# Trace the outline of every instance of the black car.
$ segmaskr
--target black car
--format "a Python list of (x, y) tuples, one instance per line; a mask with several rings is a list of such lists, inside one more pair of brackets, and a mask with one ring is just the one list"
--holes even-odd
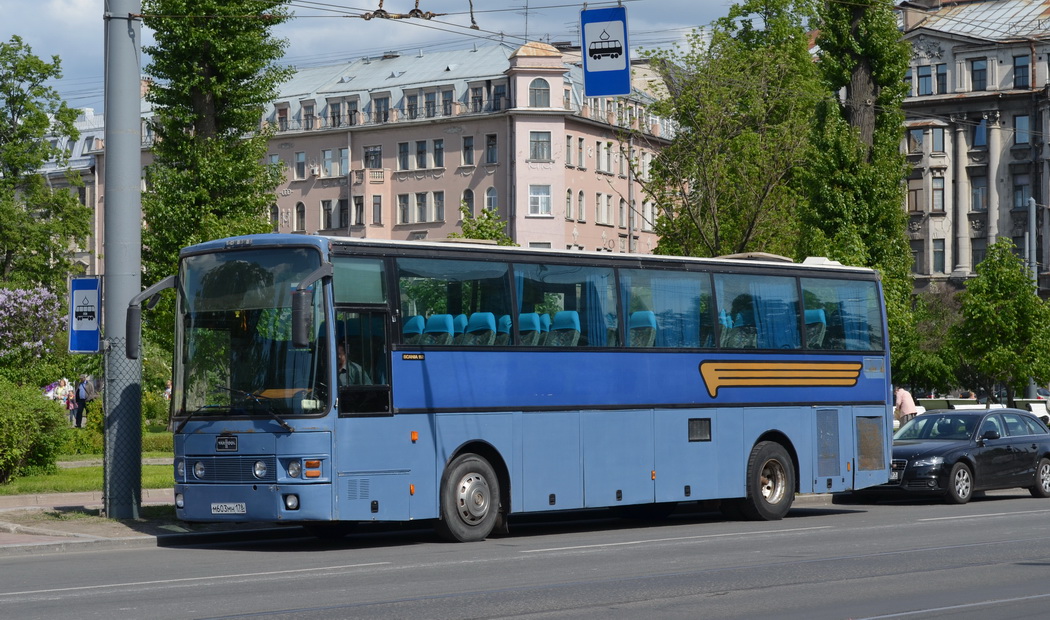
[(1021, 487), (1029, 490), (1034, 497), (1050, 498), (1050, 431), (1044, 423), (1028, 412), (1015, 409), (978, 409), (974, 410), (936, 410), (925, 412), (906, 423), (894, 435), (890, 481), (872, 490), (943, 495), (949, 503), (967, 503), (975, 491)]

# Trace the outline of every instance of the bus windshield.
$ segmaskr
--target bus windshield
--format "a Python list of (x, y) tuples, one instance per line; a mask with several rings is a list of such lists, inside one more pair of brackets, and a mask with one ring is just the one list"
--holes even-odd
[(313, 285), (315, 321), (309, 348), (293, 348), (291, 334), (291, 294), (302, 278), (318, 267), (320, 258), (316, 251), (303, 248), (247, 250), (186, 256), (181, 265), (175, 368), (175, 416), (265, 416), (308, 415), (323, 412), (329, 397), (326, 389), (327, 357), (319, 331), (323, 308), (320, 283)]

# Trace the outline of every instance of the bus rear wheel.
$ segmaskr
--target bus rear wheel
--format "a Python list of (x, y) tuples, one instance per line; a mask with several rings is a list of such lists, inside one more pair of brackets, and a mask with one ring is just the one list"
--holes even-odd
[(779, 443), (767, 441), (755, 444), (749, 458), (747, 470), (746, 500), (739, 506), (744, 516), (750, 520), (779, 520), (785, 516), (793, 503), (795, 491), (794, 466), (786, 450)]
[(492, 531), (498, 520), (500, 507), (499, 503), (500, 493), (499, 482), (494, 470), (487, 460), (475, 454), (464, 454), (453, 460), (446, 470), (441, 489), (441, 515), (437, 525), (438, 534), (449, 541), (468, 542), (484, 540)]

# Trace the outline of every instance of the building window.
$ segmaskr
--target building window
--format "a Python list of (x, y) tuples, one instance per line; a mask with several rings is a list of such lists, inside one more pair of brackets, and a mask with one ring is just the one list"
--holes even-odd
[(424, 139), (423, 141), (416, 141), (416, 169), (427, 169), (427, 143)]
[(919, 240), (910, 241), (910, 247), (913, 260), (912, 267), (912, 274), (920, 274), (924, 273), (923, 262), (924, 262), (923, 255), (923, 241)]
[(502, 84), (496, 84), (493, 89), (492, 111), (499, 111), (504, 107), (504, 103), (506, 99), (506, 85)]
[(529, 90), (529, 106), (545, 108), (550, 107), (550, 88), (548, 82), (541, 78), (536, 78), (530, 83)]
[(424, 222), (428, 221), (427, 217), (428, 213), (427, 196), (427, 192), (418, 192), (415, 194), (416, 200), (416, 222)]
[(924, 129), (918, 128), (908, 130), (908, 153), (921, 153), (923, 149)]
[(295, 163), (294, 174), (294, 178), (298, 180), (306, 179), (306, 157), (305, 152), (296, 152), (294, 156)]
[(984, 260), (986, 255), (987, 242), (985, 238), (973, 238), (971, 241), (971, 268), (974, 267)]
[(409, 170), (409, 143), (405, 142), (398, 143), (398, 170)]
[(971, 90), (976, 91), (982, 91), (987, 89), (987, 59), (980, 59), (978, 60), (972, 60), (970, 64), (971, 72)]
[[(363, 197), (357, 196), (354, 201), (354, 218), (352, 223), (356, 225), (362, 226), (365, 224), (364, 217), (364, 210)], [(344, 211), (343, 227), (348, 226), (350, 223)], [(346, 209), (346, 200), (341, 200), (342, 209)], [(373, 198), (378, 198), (378, 196), (374, 196)]]
[(357, 125), (358, 101), (352, 101), (347, 103), (347, 120), (349, 125)]
[(934, 177), (931, 179), (932, 189), (932, 197), (931, 210), (934, 212), (944, 212), (945, 208), (944, 200), (945, 196), (944, 192), (945, 186), (945, 182), (943, 177)]
[(453, 90), (447, 90), (442, 92), (442, 111), (444, 116), (450, 116), (453, 114), (454, 94)]
[(289, 110), (286, 108), (281, 108), (277, 110), (277, 122), (279, 131), (287, 131), (289, 127)]
[(937, 94), (944, 94), (948, 92), (947, 81), (947, 64), (936, 64), (936, 90)]
[(424, 94), (424, 105), (425, 117), (430, 118), (435, 117), (437, 112), (437, 92), (429, 92)]
[(932, 239), (933, 259), (933, 272), (937, 274), (945, 274), (945, 239)]
[(433, 168), (444, 168), (444, 150), (443, 139), (435, 139), (433, 142)]
[(268, 161), (271, 166), (282, 166), (283, 164), (279, 154), (269, 154)]
[(566, 137), (565, 154), (565, 162), (566, 166), (571, 166), (572, 164), (573, 137), (569, 135)]
[(382, 195), (373, 195), (372, 198), (373, 224), (378, 225), (382, 224)]
[(642, 230), (647, 231), (652, 231), (655, 220), (655, 213), (653, 201), (646, 201), (643, 206)]
[(565, 208), (565, 218), (572, 221), (573, 217), (574, 195), (572, 190), (568, 189), (566, 193)]
[(924, 211), (923, 178), (916, 178), (908, 180), (908, 210), (911, 212), (920, 212)]
[(583, 169), (586, 167), (585, 150), (585, 138), (578, 138), (577, 165), (578, 168)]
[(329, 229), (333, 228), (333, 222), (332, 218), (333, 214), (332, 207), (332, 200), (321, 200), (321, 222), (322, 220), (321, 229)]
[(909, 97), (914, 95), (912, 73), (911, 67), (907, 68), (904, 76), (903, 81), (905, 85), (905, 96)]
[(944, 145), (944, 128), (939, 127), (931, 128), (931, 150), (935, 153), (941, 153), (945, 152)]
[(445, 221), (444, 202), (444, 191), (434, 191), (434, 221), (441, 222)]
[(498, 206), (497, 193), (494, 187), (491, 187), (486, 190), (485, 203), (485, 209), (497, 209)]
[(563, 92), (563, 107), (566, 111), (572, 109), (571, 102), (571, 89), (566, 88)]
[(1028, 174), (1015, 174), (1013, 177), (1013, 209), (1028, 209), (1028, 199), (1031, 195), (1030, 188), (1030, 179)]
[(272, 232), (276, 233), (279, 232), (279, 209), (277, 205), (271, 205), (270, 210), (270, 219), (272, 226)]
[(987, 147), (987, 119), (982, 118), (974, 127), (972, 147), (979, 148)]
[(382, 169), (382, 145), (364, 146), (364, 164), (366, 169)]
[(334, 102), (330, 102), (329, 107), (330, 127), (339, 127), (343, 125), (341, 116), (342, 112), (342, 107), (340, 103)]
[(917, 95), (921, 96), (933, 94), (933, 90), (932, 67), (928, 65), (924, 65), (917, 67), (918, 89)]
[(620, 199), (619, 203), (618, 214), (618, 224), (620, 228), (625, 228), (627, 223), (627, 210), (626, 206), (627, 204), (624, 199)]
[[(347, 199), (339, 199), (338, 203), (339, 217), (337, 225), (341, 228), (346, 228), (350, 225), (349, 218), (349, 204)], [(354, 198), (355, 209), (360, 209), (363, 201), (362, 197), (359, 196)], [(357, 223), (363, 224), (362, 220)]]
[(374, 123), (385, 123), (389, 121), (389, 97), (380, 97), (373, 100), (374, 116)]
[(971, 194), (971, 211), (978, 212), (986, 211), (988, 206), (988, 180), (987, 176), (970, 176)]
[(345, 175), (350, 173), (349, 165), (349, 148), (339, 148), (339, 170), (334, 173), (338, 175)]
[(300, 202), (296, 205), (295, 231), (305, 231), (306, 227), (306, 209), (304, 203)]
[(398, 204), (398, 224), (405, 224), (409, 223), (409, 194), (400, 194), (397, 196)]
[(470, 189), (464, 189), (462, 196), (462, 204), (465, 208), (470, 217), (475, 217), (474, 204), (474, 192)]
[(536, 161), (551, 161), (551, 132), (534, 131), (530, 133), (530, 154), (529, 159)]
[(486, 137), (486, 149), (485, 151), (486, 155), (485, 164), (494, 164), (498, 163), (497, 134), (488, 134)]
[(333, 150), (329, 149), (324, 149), (321, 151), (322, 157), (322, 175), (325, 177), (329, 177), (333, 176), (334, 154)]
[(313, 105), (302, 105), (302, 116), (304, 129), (310, 130), (315, 128), (315, 115), (314, 111), (315, 109)]
[(1027, 115), (1018, 115), (1014, 117), (1014, 145), (1028, 145), (1031, 139), (1030, 128), (1030, 117)]
[(547, 216), (551, 215), (551, 185), (529, 185), (529, 215), (540, 215)]
[(471, 90), (471, 108), (473, 112), (481, 112), (483, 108), (483, 91), (481, 87), (473, 87)]
[(474, 152), (474, 140), (473, 136), (464, 136), (462, 139), (462, 165), (472, 166), (475, 163)]
[(579, 190), (577, 197), (577, 207), (576, 211), (578, 219), (581, 223), (586, 221), (586, 215), (585, 194), (583, 190)]
[(407, 115), (409, 119), (416, 119), (418, 116), (418, 95), (409, 95), (407, 98)]
[(1030, 57), (1027, 55), (1013, 57), (1014, 67), (1013, 74), (1014, 88), (1021, 89), (1026, 89), (1030, 87)]

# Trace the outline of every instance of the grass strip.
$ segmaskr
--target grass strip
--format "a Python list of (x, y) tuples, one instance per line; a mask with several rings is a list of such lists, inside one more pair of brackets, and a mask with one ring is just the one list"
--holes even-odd
[[(54, 474), (25, 476), (14, 480), (0, 486), (0, 495), (26, 495), (48, 493), (85, 492), (101, 491), (103, 487), (103, 468), (99, 466), (63, 468)], [(172, 465), (142, 465), (142, 489), (160, 488), (171, 488), (174, 484), (174, 474)]]

